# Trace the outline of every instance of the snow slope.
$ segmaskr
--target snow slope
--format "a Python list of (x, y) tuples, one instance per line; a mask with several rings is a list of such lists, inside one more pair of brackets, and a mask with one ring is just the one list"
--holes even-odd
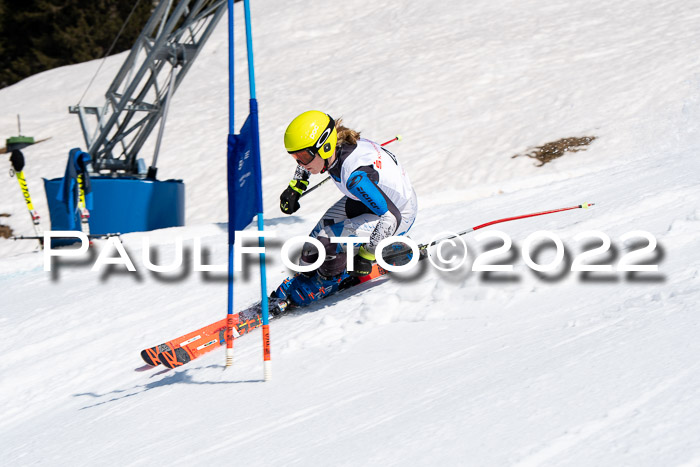
[[(323, 109), (380, 142), (401, 133), (405, 139), (391, 147), (409, 172), (420, 198), (420, 213), (411, 235), (421, 243), (442, 231), (457, 231), (499, 218), (590, 202), (597, 206), (494, 226), (512, 237), (515, 247), (501, 259), (515, 265), (513, 273), (470, 272), (471, 261), (489, 242), (469, 235), (470, 259), (460, 270), (444, 274), (428, 264), (413, 272), (385, 278), (273, 323), (273, 381), (263, 384), (259, 331), (236, 342), (236, 367), (222, 372), (224, 355), (217, 351), (179, 370), (143, 369), (138, 351), (224, 316), (226, 307), (225, 274), (195, 272), (192, 267), (194, 238), (201, 238), (209, 263), (226, 264), (225, 141), (227, 131), (226, 30), (222, 22), (173, 100), (159, 164), (159, 177), (184, 179), (187, 187), (187, 227), (122, 236), (137, 273), (118, 267), (92, 272), (91, 265), (107, 243), (96, 242), (89, 257), (61, 261), (46, 273), (33, 244), (0, 240), (0, 355), (0, 457), (5, 465), (177, 465), (216, 462), (262, 465), (700, 465), (700, 325), (696, 304), (700, 301), (700, 185), (700, 63), (698, 59), (700, 4), (677, 1), (495, 1), (393, 2), (356, 0), (334, 8), (319, 0), (254, 2), (253, 15), (267, 229), (279, 232), (269, 251), (268, 284), (272, 289), (289, 273), (278, 258), (281, 241), (310, 230), (323, 210), (340, 195), (328, 184), (306, 199), (295, 217), (282, 216), (276, 202), (295, 167), (281, 145), (288, 120), (307, 108)], [(49, 220), (41, 179), (62, 176), (68, 149), (83, 144), (77, 118), (67, 114), (67, 106), (76, 103), (100, 63), (96, 61), (45, 72), (0, 91), (0, 134), (15, 135), (15, 114), (22, 113), (23, 133), (50, 140), (26, 149), (28, 182), (38, 210)], [(658, 273), (575, 273), (563, 268), (543, 276), (534, 273), (519, 255), (526, 237), (542, 229), (560, 236), (572, 260), (588, 242), (573, 237), (596, 229), (611, 237), (613, 253), (599, 259), (614, 265), (635, 247), (619, 239), (628, 231), (647, 230), (659, 243), (645, 261), (660, 264)], [(535, 146), (569, 136), (598, 136), (586, 152), (570, 153), (540, 168), (529, 158), (510, 158)], [(0, 183), (0, 210), (18, 235), (33, 232), (15, 180)], [(144, 238), (157, 248), (159, 265), (175, 258), (175, 236), (185, 239), (185, 266), (173, 273), (152, 273), (143, 266)], [(236, 4), (238, 123), (248, 111), (240, 4)], [(260, 293), (254, 265), (235, 277), (237, 309), (255, 301)], [(98, 103), (124, 57), (109, 57), (83, 103)], [(536, 256), (544, 264), (554, 256), (551, 248)]]

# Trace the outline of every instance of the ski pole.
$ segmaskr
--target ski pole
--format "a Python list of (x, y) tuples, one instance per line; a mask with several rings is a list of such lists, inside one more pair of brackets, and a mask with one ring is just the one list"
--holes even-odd
[[(329, 176), (314, 186), (310, 188), (300, 195), (302, 197), (316, 189), (331, 179), (331, 177)], [(392, 139), (385, 142), (381, 144), (382, 147), (387, 145), (395, 141), (399, 141), (402, 139), (401, 135), (397, 135)]]
[(78, 204), (80, 216), (81, 224), (81, 231), (87, 235), (91, 234), (90, 233), (89, 220), (90, 215), (89, 211), (86, 206), (85, 189), (85, 182), (84, 178), (86, 175), (85, 173), (77, 175), (77, 181), (79, 189), (79, 200)]
[[(436, 240), (428, 244), (423, 244), (419, 245), (419, 253), (443, 241), (459, 237), (491, 225), (516, 220), (533, 217), (576, 209), (586, 209), (591, 206), (594, 206), (594, 203), (584, 203), (582, 204), (569, 207), (522, 215), (500, 219), (499, 219), (482, 224), (463, 231), (451, 236)], [(410, 248), (387, 255), (384, 259), (387, 260), (403, 255), (411, 251)]]
[(40, 223), (40, 217), (38, 213), (35, 209), (30, 195), (25, 175), (23, 171), (25, 165), (25, 161), (23, 153), (17, 149), (12, 151), (10, 160), (12, 167), (10, 171), (10, 176), (16, 176), (29, 213), (32, 219), (33, 226), (41, 247), (43, 247), (43, 234)]
[(387, 145), (395, 141), (399, 141), (402, 139), (401, 135), (397, 135), (392, 139), (387, 141), (381, 144), (382, 147)]
[(314, 186), (302, 193), (300, 197), (302, 197), (313, 191), (318, 188), (325, 183), (331, 179), (331, 177), (329, 176)]

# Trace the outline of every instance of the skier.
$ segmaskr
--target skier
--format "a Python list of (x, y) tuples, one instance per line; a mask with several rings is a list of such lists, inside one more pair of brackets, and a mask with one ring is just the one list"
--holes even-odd
[[(346, 280), (370, 274), (379, 242), (387, 237), (406, 234), (414, 223), (417, 212), (417, 198), (408, 176), (393, 154), (376, 143), (360, 137), (360, 133), (344, 126), (341, 120), (336, 121), (324, 112), (312, 110), (302, 113), (291, 121), (284, 135), (285, 148), (297, 163), (295, 175), (280, 197), (281, 212), (291, 215), (300, 208), (299, 199), (308, 187), (310, 175), (328, 172), (333, 181), (344, 196), (327, 210), (308, 236), (319, 240), (325, 250), (325, 260), (317, 270), (298, 274), (287, 280), (273, 293), (273, 297), (293, 302), (296, 306), (305, 306), (342, 288)], [(299, 264), (304, 266), (316, 263), (319, 252), (310, 242), (303, 245)], [(332, 237), (365, 237), (369, 239), (367, 243), (353, 245), (353, 251), (345, 251), (345, 244), (330, 242)], [(346, 271), (348, 254), (353, 255), (354, 270)]]

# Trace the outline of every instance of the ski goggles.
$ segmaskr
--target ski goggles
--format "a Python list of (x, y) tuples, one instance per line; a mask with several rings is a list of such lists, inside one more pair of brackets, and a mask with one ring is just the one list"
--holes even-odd
[(318, 153), (313, 152), (309, 147), (293, 153), (290, 153), (295, 159), (299, 165), (308, 165), (314, 160)]

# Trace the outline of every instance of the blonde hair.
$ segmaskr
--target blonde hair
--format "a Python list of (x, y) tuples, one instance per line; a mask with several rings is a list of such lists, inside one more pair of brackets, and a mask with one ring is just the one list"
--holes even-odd
[(360, 138), (360, 132), (354, 130), (346, 127), (342, 124), (343, 122), (342, 117), (336, 120), (335, 126), (337, 133), (338, 145), (348, 144), (355, 145)]

